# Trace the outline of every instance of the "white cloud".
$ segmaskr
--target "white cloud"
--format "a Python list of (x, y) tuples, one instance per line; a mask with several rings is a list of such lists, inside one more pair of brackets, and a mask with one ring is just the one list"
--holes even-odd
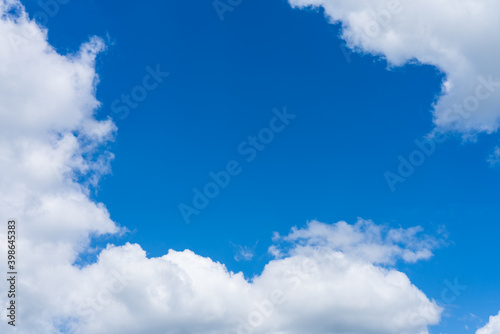
[[(275, 241), (281, 240), (301, 245), (300, 247), (293, 248), (294, 253), (313, 246), (326, 247), (372, 263), (385, 264), (394, 264), (397, 259), (402, 259), (406, 262), (412, 263), (421, 260), (429, 259), (433, 255), (432, 250), (445, 242), (429, 236), (418, 236), (423, 228), (417, 227), (406, 229), (401, 228), (395, 229), (375, 224), (369, 220), (359, 219), (353, 226), (342, 221), (332, 225), (328, 225), (317, 221), (310, 221), (307, 228), (301, 229), (293, 228), (291, 233), (285, 237), (274, 236)], [(269, 252), (279, 257), (285, 253), (276, 246), (272, 246)]]
[[(0, 15), (0, 160), (0, 221), (15, 217), (19, 222), (19, 270), (23, 278), (19, 283), (19, 334), (49, 334), (69, 332), (94, 333), (236, 333), (247, 333), (249, 325), (257, 333), (349, 332), (354, 334), (397, 333), (427, 334), (427, 326), (439, 322), (441, 309), (411, 282), (405, 274), (377, 264), (388, 264), (398, 258), (411, 262), (429, 257), (432, 246), (427, 239), (417, 237), (417, 229), (385, 230), (368, 221), (351, 226), (343, 222), (332, 226), (315, 222), (276, 241), (276, 248), (287, 257), (272, 259), (261, 274), (247, 281), (241, 273), (232, 273), (221, 264), (187, 251), (179, 252), (171, 251), (163, 257), (147, 258), (144, 250), (138, 245), (110, 246), (99, 254), (97, 262), (80, 269), (72, 265), (80, 253), (89, 249), (90, 235), (116, 234), (121, 230), (111, 219), (104, 205), (89, 200), (89, 186), (97, 182), (99, 176), (109, 171), (110, 153), (103, 152), (102, 146), (112, 138), (116, 126), (109, 120), (98, 121), (93, 116), (100, 103), (95, 98), (96, 83), (95, 58), (105, 45), (94, 37), (74, 55), (60, 55), (48, 44), (46, 33), (27, 18), (17, 1), (0, 1), (0, 10), (4, 15), (12, 5), (18, 6), (19, 16)], [(5, 229), (0, 229), (0, 244), (6, 244)], [(6, 321), (1, 321), (0, 332), (8, 332)], [(6, 294), (0, 294), (0, 304), (6, 305)], [(83, 185), (75, 180), (84, 177), (90, 182)], [(318, 234), (327, 231), (327, 238), (322, 241)], [(0, 291), (6, 291), (6, 281), (2, 280)], [(0, 258), (5, 258), (5, 249), (1, 248)], [(368, 257), (368, 250), (377, 255)]]
[[(500, 46), (497, 42), (500, 26), (498, 15), (500, 11), (500, 2), (493, 0), (444, 0), (440, 1), (426, 0), (415, 1), (403, 0), (288, 0), (291, 5), (299, 8), (312, 7), (316, 8), (323, 7), (326, 15), (332, 23), (342, 23), (342, 38), (347, 41), (348, 46), (360, 52), (383, 56), (393, 66), (399, 66), (416, 61), (420, 63), (433, 65), (446, 74), (441, 95), (433, 108), (434, 122), (440, 129), (472, 133), (480, 131), (491, 132), (498, 130), (500, 111), (500, 68), (497, 63), (500, 56)], [(484, 84), (490, 81), (495, 83)]]
[(232, 246), (236, 248), (236, 253), (233, 258), (237, 261), (248, 261), (252, 260), (255, 254), (255, 246), (252, 247), (237, 245), (232, 244), (234, 245)]
[(500, 311), (499, 314), (495, 316), (490, 316), (488, 324), (484, 327), (476, 331), (476, 334), (500, 334)]
[[(104, 333), (117, 332), (125, 334), (138, 332), (157, 333), (267, 333), (340, 332), (365, 334), (378, 333), (427, 333), (426, 326), (439, 322), (441, 309), (412, 284), (406, 275), (393, 269), (386, 269), (327, 248), (315, 247), (301, 248), (301, 254), (271, 261), (260, 275), (249, 282), (242, 275), (230, 272), (221, 264), (188, 251), (180, 252), (171, 251), (163, 257), (148, 259), (140, 246), (128, 244), (120, 247), (110, 246), (100, 254), (98, 263), (85, 268), (77, 275), (82, 283), (78, 285), (77, 294), (65, 317), (80, 315), (81, 323), (72, 324), (82, 329), (82, 333)], [(117, 293), (108, 293), (106, 273), (125, 273), (123, 289), (116, 283)]]
[[(89, 183), (96, 183), (100, 175), (108, 172), (111, 153), (97, 154), (99, 147), (112, 137), (115, 127), (111, 120), (97, 121), (92, 117), (99, 104), (95, 97), (97, 78), (94, 67), (95, 57), (105, 46), (100, 39), (93, 38), (75, 54), (64, 56), (57, 53), (47, 42), (46, 32), (29, 20), (17, 1), (0, 1), (1, 18), (0, 23), (0, 102), (0, 220), (6, 222), (8, 218), (17, 218), (19, 222), (19, 252), (23, 254), (18, 266), (23, 278), (19, 283), (23, 298), (19, 299), (25, 323), (25, 332), (55, 333), (51, 320), (51, 306), (56, 314), (58, 309), (65, 305), (60, 303), (58, 290), (78, 278), (72, 265), (79, 253), (87, 248), (90, 235), (116, 233), (120, 230), (110, 218), (104, 205), (92, 202), (88, 196), (89, 190), (87, 186), (75, 182), (75, 178), (86, 179)], [(0, 244), (5, 245), (6, 237), (4, 228), (0, 232)], [(18, 16), (3, 15), (15, 6)], [(7, 291), (4, 279), (0, 285), (1, 291)], [(2, 295), (0, 301), (6, 306), (6, 296)], [(1, 253), (4, 259), (5, 250), (2, 246)], [(0, 326), (6, 326), (6, 322), (2, 321)], [(4, 327), (0, 332), (7, 332)]]

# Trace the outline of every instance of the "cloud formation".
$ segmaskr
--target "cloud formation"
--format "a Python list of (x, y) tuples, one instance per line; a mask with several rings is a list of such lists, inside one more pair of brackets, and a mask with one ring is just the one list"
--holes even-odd
[(428, 0), (415, 1), (405, 0), (288, 0), (292, 6), (298, 8), (323, 8), (326, 16), (332, 23), (342, 24), (341, 38), (346, 41), (347, 46), (359, 52), (380, 56), (386, 59), (391, 67), (416, 62), (435, 66), (445, 74), (441, 95), (433, 107), (434, 123), (440, 130), (460, 132), (470, 134), (483, 131), (489, 133), (496, 131), (499, 127), (500, 105), (500, 69), (498, 62), (500, 47), (497, 42), (500, 25), (498, 18), (500, 3), (494, 0), (464, 0), (459, 2), (451, 0), (436, 1)]
[[(377, 225), (372, 221), (359, 219), (353, 226), (343, 221), (330, 225), (315, 221), (309, 222), (306, 228), (298, 229), (294, 227), (289, 235), (281, 237), (275, 233), (274, 241), (285, 241), (294, 245), (292, 254), (311, 247), (326, 247), (371, 263), (382, 264), (393, 264), (399, 259), (409, 263), (413, 263), (419, 260), (427, 260), (433, 255), (431, 250), (443, 244), (445, 240), (438, 240), (430, 236), (419, 235), (422, 230), (421, 226), (407, 229), (400, 228), (395, 229)], [(284, 252), (276, 245), (271, 247), (270, 252), (280, 257)]]
[(500, 334), (500, 311), (499, 314), (495, 316), (490, 316), (488, 324), (484, 327), (476, 331), (476, 334)]
[[(188, 250), (178, 252), (171, 250), (161, 258), (148, 258), (139, 245), (127, 244), (119, 247), (110, 246), (100, 254), (98, 262), (82, 269), (77, 275), (83, 283), (79, 285), (75, 300), (64, 317), (68, 319), (78, 314), (77, 320), (70, 324), (70, 328), (79, 328), (84, 333), (102, 333), (117, 332), (126, 334), (141, 331), (149, 333), (280, 333), (300, 334), (309, 331), (317, 333), (344, 332), (364, 334), (387, 333), (428, 333), (427, 326), (438, 323), (442, 309), (409, 281), (406, 275), (394, 269), (380, 267), (366, 260), (333, 249), (328, 246), (301, 246), (288, 256), (270, 261), (261, 274), (249, 281), (240, 273), (233, 273), (221, 264), (195, 254)], [(112, 273), (123, 278), (106, 279)], [(325, 229), (329, 224), (322, 224)]]
[[(277, 257), (269, 262), (261, 274), (249, 280), (240, 273), (233, 273), (222, 264), (187, 250), (180, 252), (172, 250), (162, 257), (148, 258), (139, 244), (111, 245), (98, 254), (98, 261), (82, 268), (73, 265), (79, 255), (88, 250), (91, 236), (120, 233), (121, 228), (112, 221), (104, 205), (89, 199), (90, 188), (98, 182), (100, 176), (108, 172), (112, 154), (106, 151), (106, 145), (117, 129), (110, 119), (96, 120), (95, 113), (100, 106), (95, 96), (98, 77), (95, 71), (95, 57), (105, 46), (99, 38), (92, 38), (74, 54), (59, 55), (47, 41), (47, 32), (29, 20), (20, 3), (13, 0), (0, 0), (0, 101), (0, 220), (16, 217), (19, 222), (19, 248), (21, 253), (20, 310), (23, 322), (16, 332), (45, 334), (64, 333), (200, 333), (262, 333), (347, 332), (355, 334), (403, 333), (414, 334), (428, 333), (427, 327), (440, 321), (441, 308), (410, 282), (406, 275), (390, 267), (398, 258), (410, 262), (430, 258), (434, 245), (427, 238), (418, 236), (419, 229), (385, 229), (365, 220), (352, 225), (342, 222), (332, 225), (314, 222), (283, 237), (277, 237), (274, 250)], [(6, 244), (5, 230), (0, 230), (0, 242)], [(6, 323), (1, 321), (0, 332), (7, 332)], [(0, 294), (0, 303), (6, 304), (6, 296)], [(6, 292), (6, 282), (2, 281), (0, 289)]]
[[(497, 16), (500, 11), (500, 2), (493, 0), (464, 0), (460, 1), (446, 0), (439, 1), (427, 0), (414, 1), (405, 0), (287, 0), (293, 8), (317, 10), (321, 8), (330, 22), (342, 26), (341, 37), (349, 47), (359, 53), (379, 56), (387, 60), (390, 67), (394, 67), (417, 63), (435, 66), (445, 75), (440, 94), (432, 107), (433, 119), (437, 131), (457, 132), (467, 136), (482, 132), (491, 133), (498, 130), (500, 123), (500, 68), (497, 63), (500, 56), (500, 46), (497, 41), (500, 30), (500, 21)], [(381, 246), (379, 242), (368, 242), (372, 246), (363, 250), (364, 246), (356, 252), (382, 258), (401, 253), (397, 248)], [(490, 323), (482, 329), (478, 330), (477, 334), (500, 334), (499, 315), (490, 319)], [(500, 150), (497, 146), (487, 161), (493, 166), (499, 163)], [(415, 259), (424, 258), (429, 254), (403, 250), (403, 255)], [(314, 237), (316, 233), (312, 232), (296, 231), (294, 238), (298, 239), (307, 234)], [(339, 247), (349, 248), (356, 239), (344, 245), (340, 242)], [(323, 231), (328, 235), (331, 231), (331, 227)], [(313, 226), (314, 231), (319, 229)]]
[[(19, 289), (23, 291), (23, 301), (20, 305), (26, 326), (25, 332), (56, 333), (52, 320), (51, 308), (57, 315), (57, 310), (64, 305), (58, 292), (69, 293), (58, 287), (71, 286), (72, 280), (77, 279), (77, 269), (71, 266), (80, 252), (87, 250), (90, 236), (119, 232), (120, 228), (110, 219), (109, 214), (103, 204), (93, 202), (89, 198), (89, 187), (95, 185), (101, 175), (109, 172), (109, 164), (112, 154), (103, 149), (103, 145), (112, 138), (116, 126), (109, 120), (95, 120), (94, 114), (99, 105), (94, 95), (98, 78), (95, 72), (95, 57), (105, 46), (99, 38), (93, 38), (83, 45), (77, 53), (61, 56), (47, 42), (47, 32), (28, 19), (23, 7), (16, 1), (0, 1), (0, 101), (0, 220), (5, 221), (12, 217), (19, 220), (19, 236), (18, 244), (22, 257), (19, 269), (23, 274)], [(0, 234), (0, 244), (6, 245), (6, 236), (3, 228)], [(0, 301), (6, 306), (6, 296), (1, 295)], [(0, 286), (6, 292), (5, 281)], [(1, 254), (4, 259), (5, 251), (2, 246)]]

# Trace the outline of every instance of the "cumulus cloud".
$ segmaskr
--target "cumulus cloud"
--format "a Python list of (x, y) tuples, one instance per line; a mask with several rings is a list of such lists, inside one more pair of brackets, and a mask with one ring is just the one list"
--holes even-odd
[[(103, 145), (112, 138), (116, 126), (109, 120), (95, 120), (94, 113), (99, 104), (95, 97), (95, 91), (98, 78), (95, 72), (95, 57), (105, 46), (99, 38), (93, 38), (83, 44), (78, 52), (64, 56), (57, 53), (47, 41), (47, 32), (29, 19), (18, 1), (0, 1), (0, 101), (0, 219), (5, 222), (11, 217), (19, 220), (19, 248), (23, 254), (19, 269), (24, 278), (19, 282), (25, 302), (21, 303), (27, 327), (26, 333), (34, 332), (34, 328), (39, 328), (39, 333), (56, 333), (51, 322), (50, 306), (59, 302), (58, 297), (52, 298), (50, 291), (58, 291), (58, 285), (68, 285), (68, 274), (77, 270), (70, 265), (76, 260), (79, 253), (87, 249), (90, 236), (119, 232), (120, 228), (110, 219), (109, 214), (103, 204), (95, 203), (89, 199), (89, 187), (97, 182), (100, 176), (109, 171), (109, 160), (113, 157), (103, 149)], [(1, 244), (6, 244), (6, 235), (4, 229), (0, 233)], [(6, 292), (6, 282), (2, 282), (1, 289)], [(2, 304), (6, 306), (6, 298), (2, 296)]]
[(498, 130), (500, 111), (500, 69), (498, 62), (500, 47), (497, 42), (500, 26), (498, 15), (500, 11), (500, 2), (493, 0), (466, 0), (460, 1), (446, 0), (440, 1), (424, 0), (418, 1), (398, 0), (288, 0), (291, 5), (298, 8), (323, 8), (325, 14), (332, 23), (342, 24), (341, 36), (350, 48), (360, 52), (381, 56), (387, 60), (390, 66), (398, 66), (416, 62), (435, 66), (445, 74), (441, 95), (433, 107), (434, 123), (440, 130), (460, 132), (470, 134), (482, 131), (489, 133)]
[(484, 327), (476, 331), (476, 334), (500, 334), (500, 311), (499, 314), (495, 316), (491, 316), (487, 325)]
[[(110, 246), (100, 254), (98, 262), (82, 269), (77, 275), (83, 283), (79, 287), (74, 303), (63, 316), (69, 318), (79, 315), (69, 326), (74, 332), (91, 333), (135, 333), (139, 332), (158, 333), (281, 333), (299, 334), (308, 331), (318, 333), (427, 333), (427, 326), (438, 323), (442, 309), (411, 283), (406, 275), (396, 270), (379, 267), (369, 262), (323, 247), (302, 248), (300, 253), (268, 263), (262, 273), (249, 281), (240, 273), (231, 272), (223, 265), (188, 251), (178, 252), (171, 250), (164, 257), (148, 259), (139, 245), (128, 244), (120, 247)], [(116, 278), (106, 279), (106, 273), (115, 273)]]
[[(406, 275), (387, 265), (399, 258), (411, 262), (429, 257), (433, 244), (418, 235), (419, 229), (385, 229), (365, 220), (352, 226), (342, 222), (332, 225), (315, 222), (284, 237), (276, 236), (275, 251), (280, 255), (268, 263), (261, 274), (251, 279), (230, 271), (224, 265), (186, 250), (182, 252), (170, 251), (162, 257), (148, 258), (140, 245), (109, 246), (99, 253), (97, 262), (81, 267), (73, 265), (80, 254), (88, 250), (91, 236), (119, 233), (122, 229), (114, 223), (104, 205), (89, 199), (90, 189), (108, 169), (112, 155), (104, 149), (116, 130), (111, 120), (96, 120), (95, 112), (100, 105), (94, 96), (98, 79), (95, 69), (96, 56), (105, 46), (99, 38), (91, 38), (75, 54), (59, 55), (47, 41), (47, 32), (28, 19), (19, 1), (0, 0), (0, 130), (0, 220), (18, 218), (20, 259), (19, 304), (20, 323), (17, 332), (21, 334), (91, 333), (290, 333), (314, 332), (319, 333), (428, 333), (427, 327), (439, 321), (441, 309), (411, 282)], [(5, 230), (0, 230), (0, 244), (6, 244)], [(0, 332), (8, 332), (6, 321), (1, 321)], [(5, 279), (0, 285), (0, 290), (7, 291)], [(6, 305), (6, 296), (1, 294), (0, 303)], [(5, 259), (5, 248), (0, 255)]]

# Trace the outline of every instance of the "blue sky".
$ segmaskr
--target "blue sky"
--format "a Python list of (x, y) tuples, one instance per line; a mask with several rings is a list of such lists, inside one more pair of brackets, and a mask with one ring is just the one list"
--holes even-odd
[[(385, 178), (386, 171), (397, 173), (401, 156), (407, 159), (418, 147), (414, 140), (422, 141), (434, 128), (432, 110), (441, 93), (441, 84), (447, 73), (435, 66), (419, 63), (391, 66), (384, 57), (350, 50), (341, 36), (342, 25), (328, 23), (323, 9), (293, 9), (287, 1), (244, 1), (220, 19), (211, 1), (146, 1), (141, 3), (110, 1), (73, 1), (59, 5), (59, 10), (44, 23), (48, 30), (48, 41), (61, 54), (72, 54), (93, 35), (103, 37), (108, 48), (97, 57), (96, 70), (100, 81), (97, 87), (97, 98), (102, 104), (95, 115), (98, 120), (111, 118), (118, 128), (115, 140), (105, 147), (114, 154), (111, 174), (104, 176), (91, 195), (94, 200), (105, 204), (113, 220), (130, 231), (121, 236), (97, 237), (91, 244), (102, 248), (109, 244), (139, 243), (149, 257), (161, 256), (171, 250), (189, 249), (197, 254), (225, 264), (230, 271), (242, 271), (247, 279), (259, 274), (272, 257), (268, 252), (274, 231), (286, 236), (293, 226), (304, 227), (311, 219), (331, 224), (343, 220), (352, 224), (360, 217), (391, 228), (421, 226), (427, 234), (447, 239), (430, 260), (396, 265), (428, 298), (438, 300), (445, 309), (440, 324), (431, 328), (431, 333), (473, 333), (500, 309), (498, 285), (500, 270), (497, 265), (500, 210), (498, 203), (500, 169), (487, 161), (498, 143), (498, 134), (477, 133), (472, 139), (463, 140), (460, 133), (449, 131), (447, 140), (436, 147), (404, 182), (391, 189)], [(237, 161), (241, 169), (209, 204), (186, 222), (178, 207), (183, 203), (192, 206), (193, 188), (202, 189), (211, 179), (209, 173), (223, 171), (230, 161)], [(240, 145), (269, 125), (277, 111), (285, 109), (295, 116), (250, 162), (237, 150)], [(157, 68), (169, 74), (125, 115), (114, 111), (113, 102), (143, 85), (145, 77)], [(447, 303), (442, 302), (443, 292), (455, 280), (465, 287)], [(23, 1), (30, 16), (45, 9), (38, 3)], [(253, 256), (250, 261), (238, 256), (241, 249), (251, 250)], [(81, 261), (94, 261), (94, 256), (82, 255)]]

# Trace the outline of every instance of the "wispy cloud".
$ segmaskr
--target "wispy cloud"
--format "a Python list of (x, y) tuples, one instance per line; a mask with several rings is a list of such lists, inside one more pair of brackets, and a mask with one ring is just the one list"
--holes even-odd
[(487, 160), (492, 168), (499, 165), (500, 163), (500, 147), (496, 146), (498, 147), (495, 147), (494, 152), (490, 155), (489, 156)]
[[(421, 227), (403, 228), (391, 228), (376, 224), (370, 220), (359, 219), (355, 224), (351, 225), (342, 221), (335, 224), (326, 224), (316, 221), (309, 222), (307, 227), (299, 229), (294, 227), (288, 235), (281, 237), (275, 234), (274, 240), (278, 242), (280, 246), (271, 246), (271, 253), (281, 257), (286, 255), (300, 253), (318, 248), (325, 248), (332, 251), (339, 251), (345, 254), (371, 263), (382, 264), (393, 264), (399, 259), (409, 263), (428, 259), (433, 255), (432, 251), (436, 248), (446, 244), (444, 237), (425, 235), (420, 232), (424, 231)], [(287, 250), (291, 243), (292, 249)]]
[(232, 244), (235, 249), (236, 249), (235, 253), (234, 258), (237, 261), (251, 261), (254, 257), (256, 244), (252, 247), (237, 245), (236, 244)]

